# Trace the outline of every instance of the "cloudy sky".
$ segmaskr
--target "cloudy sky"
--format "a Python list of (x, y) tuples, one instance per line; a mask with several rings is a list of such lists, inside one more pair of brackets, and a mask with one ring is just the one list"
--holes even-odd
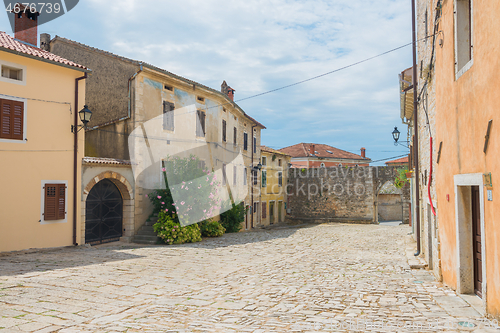
[[(75, 8), (63, 16), (41, 26), (39, 31), (68, 38), (88, 45), (152, 64), (216, 89), (225, 80), (235, 91), (235, 101), (325, 73), (376, 55), (411, 42), (411, 8), (409, 0), (203, 0), (123, 0), (119, 1), (97, 0), (82, 0)], [(407, 149), (393, 146), (391, 133), (395, 125), (402, 129), (399, 111), (398, 73), (411, 66), (411, 46), (399, 50), (353, 67), (289, 88), (237, 103), (248, 113), (265, 125), (262, 143), (273, 148), (280, 148), (302, 142), (322, 143), (359, 154), (360, 147), (367, 147), (367, 157), (377, 160), (405, 154)], [(0, 30), (12, 33), (6, 14), (0, 18)]]

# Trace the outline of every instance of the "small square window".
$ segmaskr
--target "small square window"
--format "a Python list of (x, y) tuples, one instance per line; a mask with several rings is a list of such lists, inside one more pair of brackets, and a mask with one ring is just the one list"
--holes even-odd
[(164, 85), (164, 89), (166, 90), (173, 91), (173, 87), (168, 85)]
[(22, 69), (18, 69), (16, 68), (10, 67), (3, 65), (2, 68), (2, 74), (1, 72), (2, 77), (14, 80), (22, 81), (23, 80)]
[(197, 101), (201, 103), (204, 103), (205, 102), (205, 98), (201, 97), (202, 96), (197, 96)]

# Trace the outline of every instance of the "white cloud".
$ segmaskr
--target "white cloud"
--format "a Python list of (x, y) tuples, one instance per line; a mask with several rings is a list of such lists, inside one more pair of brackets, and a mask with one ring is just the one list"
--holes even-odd
[[(236, 100), (299, 81), (348, 65), (407, 43), (411, 41), (411, 7), (407, 0), (249, 0), (245, 1), (197, 0), (172, 1), (134, 0), (111, 1), (107, 0), (86, 0), (64, 17), (44, 26), (50, 32), (125, 56), (144, 61), (217, 89), (224, 79), (236, 90)], [(274, 147), (287, 146), (302, 141), (331, 144), (345, 150), (358, 151), (361, 146), (366, 146), (369, 157), (384, 158), (387, 154), (375, 154), (374, 150), (393, 150), (390, 134), (393, 127), (400, 124), (397, 74), (411, 65), (411, 47), (407, 48), (316, 80), (240, 103), (242, 109), (269, 127), (263, 134), (263, 144)]]

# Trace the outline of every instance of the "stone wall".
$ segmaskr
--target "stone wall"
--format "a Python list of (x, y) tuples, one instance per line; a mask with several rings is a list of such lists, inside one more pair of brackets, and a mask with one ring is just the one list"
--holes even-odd
[[(295, 168), (289, 171), (289, 178), (286, 190), (288, 198), (288, 211), (287, 220), (291, 222), (336, 222), (359, 223), (378, 223), (378, 194), (384, 184), (393, 181), (396, 176), (396, 167), (350, 167), (342, 167), (299, 169)], [(402, 199), (405, 203), (409, 202), (409, 187), (405, 186), (403, 190)], [(408, 210), (404, 210), (403, 220), (408, 224)]]
[(75, 42), (59, 37), (55, 37), (50, 43), (50, 52), (90, 68), (92, 72), (86, 80), (86, 103), (93, 114), (91, 120), (87, 126), (91, 127), (112, 121), (129, 116), (129, 109), (128, 100), (129, 88), (128, 84), (129, 80), (136, 72), (140, 70), (140, 66), (137, 62)]

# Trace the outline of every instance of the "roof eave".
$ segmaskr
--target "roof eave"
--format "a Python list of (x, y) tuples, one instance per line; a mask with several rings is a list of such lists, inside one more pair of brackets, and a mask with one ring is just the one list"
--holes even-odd
[(88, 69), (77, 67), (70, 65), (65, 64), (55, 61), (36, 56), (31, 55), (21, 52), (7, 48), (6, 47), (0, 46), (0, 51), (3, 51), (21, 56), (36, 60), (59, 66), (78, 71), (88, 73), (93, 72), (89, 69)]

